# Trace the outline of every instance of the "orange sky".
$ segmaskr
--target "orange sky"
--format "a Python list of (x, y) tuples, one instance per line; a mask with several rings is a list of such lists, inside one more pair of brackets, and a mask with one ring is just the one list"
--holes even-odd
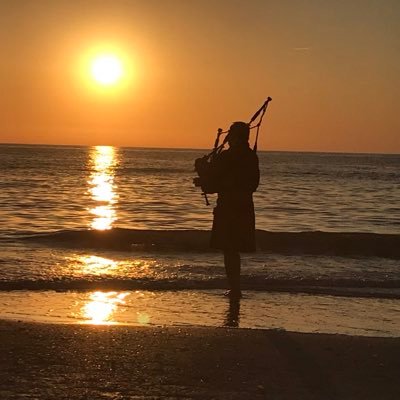
[[(74, 144), (101, 144), (154, 147), (211, 147), (218, 127), (226, 128), (234, 120), (248, 120), (268, 95), (273, 98), (261, 134), (259, 148), (266, 150), (373, 152), (400, 153), (400, 121), (398, 107), (400, 100), (400, 2), (396, 0), (355, 0), (330, 2), (317, 0), (247, 0), (209, 0), (195, 1), (171, 0), (123, 1), (3, 0), (0, 4), (0, 47), (2, 58), (0, 65), (0, 142)], [(132, 74), (125, 86), (109, 90), (95, 88), (84, 75), (84, 65), (91, 52), (104, 48), (116, 50), (125, 60)]]

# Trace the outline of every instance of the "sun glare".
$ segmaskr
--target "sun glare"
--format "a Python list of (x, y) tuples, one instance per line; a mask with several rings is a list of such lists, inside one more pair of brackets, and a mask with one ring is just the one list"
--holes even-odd
[(98, 56), (92, 61), (91, 66), (91, 73), (94, 80), (98, 83), (105, 86), (110, 86), (116, 84), (120, 80), (122, 76), (124, 71), (122, 62), (117, 56), (110, 54), (106, 54)]

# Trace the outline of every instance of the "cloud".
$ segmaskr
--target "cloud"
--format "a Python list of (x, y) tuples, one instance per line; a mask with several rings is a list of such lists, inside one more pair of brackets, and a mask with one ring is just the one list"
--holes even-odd
[(292, 49), (295, 51), (310, 51), (311, 49), (311, 47), (296, 47)]

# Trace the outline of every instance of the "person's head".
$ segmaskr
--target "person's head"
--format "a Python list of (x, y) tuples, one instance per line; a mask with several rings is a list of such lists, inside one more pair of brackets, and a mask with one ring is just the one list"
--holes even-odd
[(244, 122), (238, 121), (239, 122), (235, 122), (230, 126), (228, 136), (228, 142), (230, 147), (243, 146), (248, 144), (250, 129), (248, 124)]

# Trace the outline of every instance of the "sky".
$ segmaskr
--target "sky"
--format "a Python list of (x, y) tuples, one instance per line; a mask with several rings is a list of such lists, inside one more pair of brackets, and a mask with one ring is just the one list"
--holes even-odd
[[(260, 133), (259, 150), (400, 153), (400, 121), (398, 107), (400, 100), (400, 1), (396, 0), (157, 0), (72, 1), (54, 0), (0, 0), (0, 143), (27, 143), (199, 148), (211, 148), (218, 128), (228, 128), (233, 121), (247, 121), (269, 95), (272, 99)], [(123, 80), (104, 88), (93, 80), (88, 67), (93, 59), (104, 52), (116, 55), (124, 66)]]

